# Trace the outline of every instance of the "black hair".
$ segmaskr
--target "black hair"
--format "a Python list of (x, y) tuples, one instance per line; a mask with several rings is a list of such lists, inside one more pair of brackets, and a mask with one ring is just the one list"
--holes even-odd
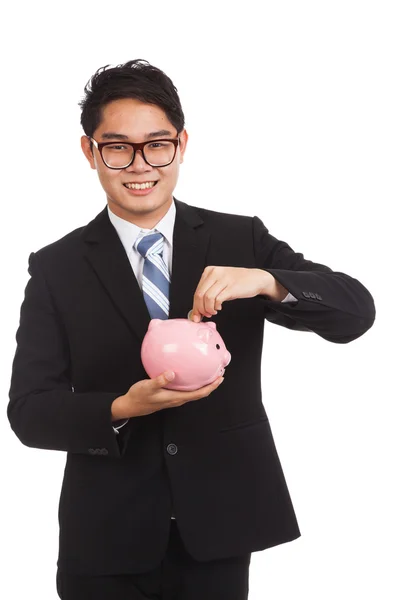
[(102, 109), (110, 102), (118, 99), (131, 98), (137, 99), (143, 102), (156, 105), (163, 109), (167, 117), (177, 130), (178, 134), (183, 130), (185, 122), (183, 112), (177, 90), (170, 78), (161, 70), (142, 59), (135, 59), (111, 68), (107, 65), (99, 68), (87, 83), (84, 89), (85, 97), (78, 103), (82, 110), (80, 122), (86, 135), (91, 136), (100, 124), (102, 116)]

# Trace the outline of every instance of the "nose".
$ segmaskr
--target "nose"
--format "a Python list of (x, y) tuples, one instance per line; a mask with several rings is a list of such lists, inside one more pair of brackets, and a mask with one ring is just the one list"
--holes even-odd
[(224, 367), (228, 365), (230, 363), (231, 359), (231, 355), (227, 349), (224, 355), (224, 358), (223, 363)]
[(140, 150), (136, 150), (134, 160), (130, 166), (126, 168), (126, 171), (140, 172), (147, 171), (151, 171), (153, 167), (152, 167), (146, 163), (143, 157), (142, 151)]

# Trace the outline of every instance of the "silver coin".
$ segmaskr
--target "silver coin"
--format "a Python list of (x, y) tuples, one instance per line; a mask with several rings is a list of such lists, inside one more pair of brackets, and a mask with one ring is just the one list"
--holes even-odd
[[(191, 320), (191, 316), (193, 311), (192, 308), (188, 313), (187, 317), (190, 321)], [(200, 322), (201, 321), (203, 317), (201, 314), (200, 318)]]

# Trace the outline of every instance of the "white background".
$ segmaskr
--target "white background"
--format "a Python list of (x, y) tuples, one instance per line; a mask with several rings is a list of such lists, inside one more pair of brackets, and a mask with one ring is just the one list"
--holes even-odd
[(263, 361), (263, 398), (302, 534), (298, 540), (251, 555), (249, 600), (308, 600), (399, 599), (399, 523), (398, 294), (398, 230), (400, 129), (399, 124), (399, 19), (397, 2), (363, 0), (254, 2), (119, 2), (82, 2), (76, 5), (43, 2), (16, 2), (3, 11), (1, 83), (1, 304), (1, 386), (3, 408), (1, 420), (1, 598), (56, 600), (55, 580), (58, 539), (57, 508), (66, 454), (24, 447), (11, 430), (5, 415), (20, 307), (26, 283), (29, 254), (91, 220), (105, 207), (105, 194), (80, 149), (79, 103), (86, 81), (100, 67), (142, 57), (166, 72), (177, 86), (185, 114), (189, 143), (174, 196), (194, 206), (260, 217), (273, 235), (310, 259), (357, 278), (373, 293), (377, 311), (376, 323), (364, 336), (347, 345), (329, 343), (315, 334), (291, 331), (266, 322)]

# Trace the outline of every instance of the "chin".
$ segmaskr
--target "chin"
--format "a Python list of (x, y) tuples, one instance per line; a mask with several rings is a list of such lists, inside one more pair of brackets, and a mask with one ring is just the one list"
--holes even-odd
[(132, 214), (140, 214), (149, 212), (153, 212), (162, 206), (163, 202), (155, 200), (157, 199), (150, 200), (150, 198), (142, 197), (136, 197), (138, 198), (133, 198), (129, 201), (123, 200), (110, 200), (110, 208), (114, 210), (114, 212), (126, 212)]

